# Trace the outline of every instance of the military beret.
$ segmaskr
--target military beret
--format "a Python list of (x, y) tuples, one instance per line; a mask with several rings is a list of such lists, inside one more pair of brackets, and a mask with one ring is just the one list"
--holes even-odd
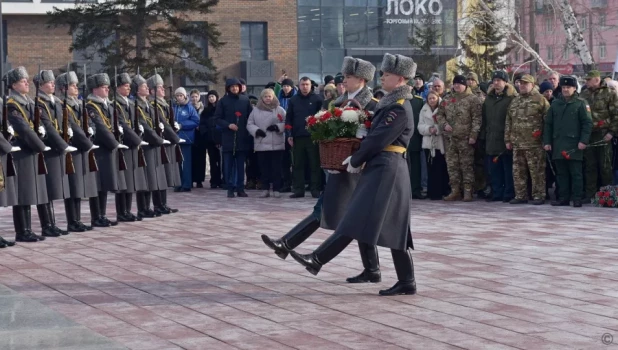
[(60, 89), (61, 88), (66, 88), (68, 85), (73, 84), (78, 84), (79, 81), (75, 72), (74, 71), (71, 71), (60, 74), (58, 77), (57, 76), (55, 82), (56, 88)]
[(461, 75), (456, 75), (453, 79), (453, 84), (460, 84), (466, 86), (467, 86), (467, 81), (465, 76)]
[(340, 73), (337, 73), (334, 79), (335, 81), (336, 86), (338, 84), (342, 84), (344, 80), (344, 76)]
[(87, 77), (87, 86), (89, 90), (95, 89), (96, 88), (107, 85), (108, 86), (110, 85), (110, 81), (109, 76), (105, 73), (99, 73)]
[(601, 75), (600, 71), (596, 70), (592, 70), (588, 72), (586, 76), (586, 79), (592, 79), (590, 78), (600, 77)]
[(388, 73), (397, 75), (403, 77), (407, 79), (412, 79), (416, 74), (417, 65), (412, 58), (398, 54), (394, 55), (386, 53), (383, 58), (380, 71), (383, 73)]
[(578, 86), (576, 78), (571, 76), (564, 76), (560, 78), (559, 86), (571, 86), (577, 88)]
[(534, 84), (535, 82), (535, 78), (532, 76), (528, 74), (524, 74), (519, 80), (522, 82), (525, 82)]
[(114, 82), (117, 86), (121, 86), (127, 84), (131, 84), (132, 82), (132, 80), (129, 74), (127, 73), (121, 73), (117, 75)]
[(506, 72), (505, 72), (501, 70), (496, 70), (498, 71), (494, 71), (492, 75), (492, 80), (495, 79), (500, 79), (506, 82), (509, 82), (509, 78)]
[(52, 70), (41, 70), (38, 74), (33, 77), (33, 81), (37, 84), (43, 84), (49, 82), (55, 81), (55, 77)]
[(343, 61), (342, 70), (342, 75), (351, 75), (363, 79), (368, 82), (373, 80), (376, 68), (371, 62), (349, 56), (345, 56)]
[(164, 85), (163, 79), (162, 78), (159, 74), (155, 74), (147, 79), (147, 84), (149, 89), (153, 89), (157, 86), (160, 85)]
[(23, 79), (29, 79), (29, 77), (28, 73), (25, 68), (26, 67), (20, 66), (19, 66), (7, 72), (6, 76), (7, 84), (10, 85), (15, 83)]
[(478, 76), (477, 74), (473, 72), (469, 72), (466, 76), (467, 79), (469, 80), (473, 80), (477, 82), (478, 83), (479, 81)]

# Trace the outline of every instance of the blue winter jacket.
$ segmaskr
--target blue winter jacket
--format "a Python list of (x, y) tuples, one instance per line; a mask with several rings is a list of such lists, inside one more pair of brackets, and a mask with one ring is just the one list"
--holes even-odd
[[(238, 95), (230, 93), (228, 88), (233, 85), (241, 85), (237, 79), (226, 79), (226, 90), (228, 93), (217, 102), (214, 118), (217, 126), (221, 127), (222, 137), (222, 152), (242, 151), (247, 152), (253, 149), (253, 138), (247, 130), (247, 126), (248, 118), (253, 108), (247, 95)], [(236, 124), (238, 127), (238, 131), (232, 131), (229, 127), (230, 124)]]
[(186, 144), (194, 144), (195, 130), (199, 125), (200, 120), (196, 110), (189, 102), (183, 105), (176, 103), (173, 108), (176, 122), (180, 125), (181, 129), (178, 133), (179, 137), (186, 140)]

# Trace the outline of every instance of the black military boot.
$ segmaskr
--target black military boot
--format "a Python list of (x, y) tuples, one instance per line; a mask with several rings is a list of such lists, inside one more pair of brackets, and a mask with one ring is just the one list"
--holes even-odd
[(32, 219), (31, 208), (30, 204), (25, 206), (21, 206), (23, 209), (25, 214), (26, 224), (26, 230), (28, 234), (36, 238), (40, 241), (42, 241), (46, 239), (45, 237), (38, 235), (32, 231)]
[(140, 221), (143, 220), (132, 213), (131, 214), (132, 207), (133, 197), (132, 193), (130, 193), (126, 192), (125, 194), (124, 192), (124, 199), (125, 217), (131, 220), (132, 221)]
[(271, 239), (266, 235), (261, 235), (263, 242), (270, 248), (274, 250), (276, 255), (285, 260), (290, 251), (294, 249), (314, 233), (320, 226), (320, 221), (313, 215), (309, 215), (294, 227), (285, 235), (280, 239)]
[(25, 208), (27, 206), (13, 206), (13, 216), (14, 226), (16, 234), (16, 242), (36, 242), (40, 240), (46, 239), (42, 236), (41, 239), (31, 231), (28, 230), (28, 222), (26, 216), (28, 214)]
[(349, 283), (377, 283), (381, 282), (381, 274), (379, 264), (379, 258), (378, 254), (377, 247), (366, 243), (358, 242), (361, 257), (364, 269), (362, 273), (357, 276), (345, 279)]
[(379, 295), (383, 296), (406, 295), (411, 295), (416, 294), (416, 286), (414, 274), (413, 262), (411, 254), (407, 248), (405, 251), (391, 249), (392, 256), (398, 278), (398, 282), (392, 287), (388, 289), (379, 291)]
[(137, 215), (139, 219), (146, 218), (155, 218), (155, 213), (149, 207), (149, 201), (150, 203), (149, 197), (150, 192), (146, 191), (142, 192), (137, 192), (136, 197), (137, 207), (138, 211), (138, 215)]
[(74, 201), (75, 215), (77, 224), (81, 227), (86, 231), (89, 231), (93, 229), (92, 226), (85, 225), (81, 220), (81, 202), (82, 202), (80, 198), (75, 198)]
[(153, 217), (160, 217), (162, 214), (154, 210), (149, 206), (152, 202), (154, 207), (155, 203), (154, 193), (158, 193), (158, 190), (155, 191), (152, 191), (146, 192), (145, 200), (146, 200), (145, 204), (146, 210)]
[(344, 250), (351, 242), (352, 238), (345, 236), (333, 234), (324, 241), (313, 253), (305, 255), (297, 253), (294, 251), (290, 251), (290, 255), (298, 262), (306, 268), (306, 270), (315, 275), (317, 275), (323, 265), (327, 263)]
[(162, 190), (161, 192), (162, 206), (170, 213), (176, 213), (180, 210), (171, 208), (167, 205), (167, 190)]
[(159, 214), (158, 216), (162, 215), (162, 214), (166, 215), (172, 213), (166, 209), (163, 204), (163, 202), (162, 193), (165, 191), (156, 190), (152, 192), (152, 200), (155, 213)]
[(128, 222), (133, 221), (135, 220), (131, 220), (125, 216), (126, 209), (125, 204), (124, 193), (116, 193), (115, 196), (115, 203), (117, 219), (118, 222)]
[(68, 198), (64, 200), (67, 222), (67, 231), (72, 232), (83, 232), (86, 230), (82, 226), (77, 223), (78, 221), (76, 214), (77, 211), (75, 207), (75, 202), (73, 198)]
[(100, 191), (98, 196), (100, 215), (100, 219), (104, 222), (108, 223), (109, 226), (116, 226), (118, 223), (118, 221), (113, 221), (109, 220), (106, 216), (107, 199), (108, 193), (106, 192)]
[(53, 201), (51, 201), (46, 205), (47, 214), (51, 220), (52, 224), (52, 228), (53, 230), (61, 235), (68, 235), (69, 233), (68, 231), (62, 230), (56, 225), (55, 216), (55, 211), (53, 205)]
[(91, 218), (91, 223), (93, 227), (109, 227), (110, 223), (105, 221), (101, 219), (99, 204), (99, 198), (97, 197), (91, 197), (90, 199), (89, 197), (89, 202)]
[(48, 204), (42, 204), (36, 206), (40, 222), (40, 225), (42, 229), (42, 236), (47, 237), (59, 237), (60, 233), (54, 230), (52, 223), (51, 215), (49, 215), (47, 210)]
[(2, 246), (1, 248), (13, 246), (15, 245), (15, 241), (9, 241), (5, 239), (2, 237), (0, 237), (0, 245)]

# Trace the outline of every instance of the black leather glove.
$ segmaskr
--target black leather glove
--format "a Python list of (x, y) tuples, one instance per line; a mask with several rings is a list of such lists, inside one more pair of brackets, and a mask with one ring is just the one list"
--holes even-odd
[(262, 138), (266, 137), (266, 133), (263, 130), (259, 129), (256, 132), (256, 137), (262, 137)]
[(278, 126), (279, 125), (274, 124), (272, 125), (270, 125), (267, 129), (267, 131), (275, 132), (279, 132), (280, 130)]

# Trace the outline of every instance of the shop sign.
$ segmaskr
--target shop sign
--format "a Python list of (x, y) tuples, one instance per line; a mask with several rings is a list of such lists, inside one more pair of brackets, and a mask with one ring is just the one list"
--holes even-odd
[[(424, 19), (422, 16), (431, 15), (438, 17), (442, 14), (443, 8), (442, 0), (387, 0), (387, 8), (386, 15), (392, 17), (386, 19), (384, 23), (391, 24), (422, 24)], [(434, 24), (441, 24), (441, 18), (435, 18), (433, 21)], [(395, 17), (395, 16), (406, 16), (409, 18)], [(412, 19), (411, 16), (417, 17)]]

